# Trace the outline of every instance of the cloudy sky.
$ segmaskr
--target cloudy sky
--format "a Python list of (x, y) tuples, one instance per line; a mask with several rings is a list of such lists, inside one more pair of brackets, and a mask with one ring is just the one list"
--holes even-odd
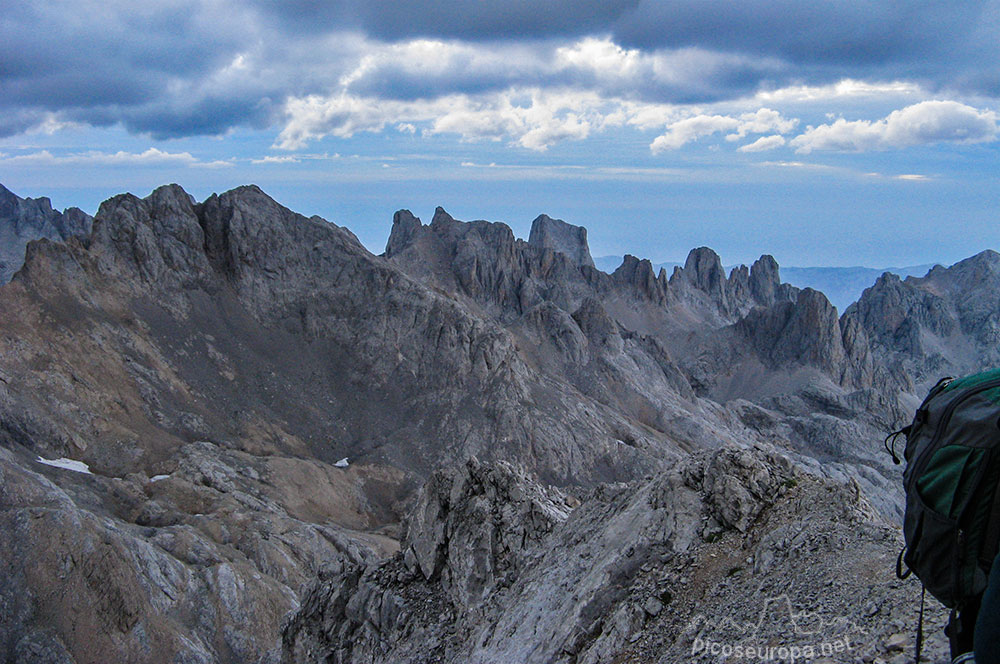
[(782, 265), (905, 265), (954, 261), (1000, 243), (1000, 0), (742, 0), (736, 3), (681, 0), (157, 0), (0, 0), (0, 182), (22, 196), (49, 195), (57, 207), (76, 205), (94, 213), (101, 200), (124, 190), (145, 196), (156, 185), (175, 181), (199, 198), (251, 181), (294, 210), (349, 226), (376, 254), (383, 249), (393, 211), (405, 207), (427, 220), (439, 204), (458, 218), (503, 220), (525, 238), (532, 218), (543, 212), (588, 227), (594, 255), (631, 253), (659, 261), (682, 260), (692, 246), (711, 245), (731, 264), (771, 252)]

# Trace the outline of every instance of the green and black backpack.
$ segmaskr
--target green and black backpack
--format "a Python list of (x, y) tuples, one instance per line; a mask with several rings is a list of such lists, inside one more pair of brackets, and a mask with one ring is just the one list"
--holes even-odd
[[(1000, 427), (1000, 368), (958, 379), (943, 378), (931, 390), (917, 411), (911, 424), (887, 439), (886, 446), (900, 434), (906, 437), (904, 483), (906, 498), (904, 521), (905, 547), (897, 564), (897, 574), (903, 578), (913, 571), (931, 594), (948, 607), (960, 610), (964, 604), (982, 593), (1000, 541)], [(894, 460), (899, 462), (894, 449), (890, 447)]]

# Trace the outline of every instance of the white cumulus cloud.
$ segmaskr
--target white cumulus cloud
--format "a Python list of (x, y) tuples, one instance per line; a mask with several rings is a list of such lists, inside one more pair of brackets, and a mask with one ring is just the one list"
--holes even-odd
[(650, 147), (653, 153), (659, 153), (667, 150), (678, 149), (687, 143), (715, 133), (736, 130), (739, 126), (739, 120), (732, 117), (717, 115), (699, 115), (677, 121), (669, 125), (667, 132), (659, 136), (652, 142)]
[(738, 116), (718, 115), (697, 115), (672, 122), (665, 133), (655, 138), (650, 147), (653, 153), (659, 153), (668, 150), (677, 149), (702, 137), (722, 132), (730, 132), (726, 138), (731, 141), (742, 139), (751, 133), (755, 134), (772, 132), (785, 133), (792, 131), (798, 125), (798, 120), (785, 118), (779, 112), (762, 107), (755, 112), (744, 113)]
[(990, 110), (980, 110), (958, 102), (933, 100), (921, 102), (893, 112), (883, 119), (875, 121), (862, 120), (848, 121), (842, 118), (831, 123), (807, 128), (805, 132), (790, 142), (798, 153), (808, 153), (814, 150), (830, 150), (856, 152), (901, 148), (916, 145), (946, 142), (969, 143), (992, 141), (998, 137), (998, 114)]
[(762, 137), (749, 144), (741, 146), (738, 150), (742, 152), (760, 152), (775, 149), (784, 146), (786, 142), (785, 138), (779, 135), (771, 135)]
[(276, 143), (278, 148), (294, 150), (326, 136), (349, 137), (360, 132), (379, 132), (389, 125), (425, 125), (424, 135), (453, 134), (466, 141), (490, 140), (497, 141), (507, 140), (524, 148), (542, 151), (558, 141), (585, 139), (595, 129), (616, 121), (609, 104), (594, 93), (511, 89), (502, 92), (473, 95), (458, 94), (440, 98), (405, 101), (359, 97), (344, 93), (329, 98), (313, 97), (296, 100), (287, 106), (288, 120)]
[(761, 91), (755, 95), (755, 99), (763, 103), (778, 104), (820, 102), (827, 103), (861, 99), (910, 98), (925, 94), (923, 88), (916, 83), (904, 81), (873, 82), (847, 78), (834, 83), (823, 85), (791, 85), (772, 90)]

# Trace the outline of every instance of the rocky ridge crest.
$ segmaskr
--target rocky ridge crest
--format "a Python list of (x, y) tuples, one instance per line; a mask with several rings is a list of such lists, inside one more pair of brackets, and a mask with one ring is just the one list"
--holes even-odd
[(43, 238), (55, 241), (64, 241), (74, 236), (85, 236), (90, 234), (92, 218), (78, 208), (72, 207), (60, 212), (52, 209), (50, 199), (43, 197), (35, 199), (18, 197), (0, 184), (0, 284), (7, 283), (20, 268), (24, 261), (25, 248), (29, 242)]
[[(485, 468), (477, 464), (433, 476), (410, 516), (402, 552), (375, 567), (350, 566), (315, 583), (301, 609), (284, 627), (283, 662), (546, 662), (561, 663), (710, 661), (693, 650), (697, 639), (786, 644), (800, 637), (790, 622), (773, 621), (752, 635), (728, 632), (722, 616), (754, 622), (773, 603), (843, 619), (819, 632), (815, 640), (849, 638), (857, 657), (883, 655), (890, 637), (910, 647), (908, 635), (893, 633), (903, 625), (885, 617), (915, 619), (915, 584), (883, 584), (878, 570), (867, 566), (871, 559), (890, 564), (899, 537), (865, 501), (857, 485), (824, 479), (773, 450), (727, 448), (689, 458), (654, 480), (599, 487), (577, 504), (532, 482), (509, 468)], [(484, 586), (477, 577), (471, 586), (483, 595), (462, 593), (469, 569), (505, 571)], [(519, 530), (504, 538), (505, 513), (520, 511)], [(930, 635), (927, 652), (946, 652), (943, 636)], [(433, 565), (422, 566), (416, 550), (432, 551)], [(942, 625), (944, 612), (931, 610), (928, 621)], [(440, 510), (445, 495), (466, 498)], [(451, 533), (473, 534), (461, 539), (448, 539)], [(864, 554), (844, 556), (845, 547)]]

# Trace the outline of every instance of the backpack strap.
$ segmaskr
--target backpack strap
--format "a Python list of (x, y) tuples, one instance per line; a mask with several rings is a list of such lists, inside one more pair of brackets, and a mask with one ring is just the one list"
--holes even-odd
[(949, 639), (950, 653), (953, 658), (973, 650), (974, 633), (978, 615), (980, 597), (975, 597), (967, 600), (951, 610), (945, 632)]
[(916, 664), (920, 664), (923, 641), (923, 622), (925, 603), (926, 586), (922, 585), (921, 600), (916, 637), (915, 644), (915, 656), (914, 660)]
[(907, 437), (912, 429), (912, 424), (911, 424), (889, 434), (884, 440), (884, 446), (886, 450), (891, 456), (895, 465), (899, 465), (901, 462), (897, 455), (895, 448), (896, 441), (900, 435)]
[(965, 644), (960, 642), (960, 636), (962, 632), (962, 625), (960, 617), (957, 610), (953, 608), (950, 612), (948, 622), (946, 626), (945, 632), (948, 637), (950, 653), (953, 658), (966, 652)]
[(912, 574), (912, 570), (907, 567), (907, 569), (903, 570), (904, 564), (903, 559), (907, 551), (907, 547), (903, 545), (898, 555), (896, 563), (896, 575), (899, 580), (904, 580)]

